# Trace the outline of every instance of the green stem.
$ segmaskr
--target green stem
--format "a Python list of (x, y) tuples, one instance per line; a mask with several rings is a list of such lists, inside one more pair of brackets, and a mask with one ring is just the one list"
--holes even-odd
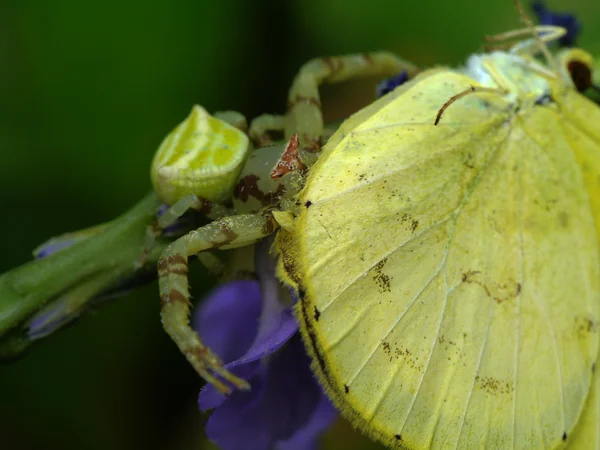
[[(0, 336), (17, 326), (58, 295), (101, 273), (110, 273), (120, 276), (135, 272), (134, 264), (141, 257), (146, 237), (147, 226), (153, 222), (160, 200), (152, 192), (125, 214), (109, 223), (102, 233), (79, 242), (72, 246), (42, 259), (32, 261), (10, 271), (0, 275)], [(151, 256), (155, 257), (156, 253), (154, 248)]]

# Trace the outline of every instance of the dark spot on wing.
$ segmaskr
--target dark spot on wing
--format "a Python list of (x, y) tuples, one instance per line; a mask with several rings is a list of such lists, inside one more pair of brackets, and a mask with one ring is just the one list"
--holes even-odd
[(522, 288), (522, 284), (511, 279), (504, 283), (495, 282), (495, 281), (484, 282), (481, 271), (473, 270), (468, 270), (462, 274), (461, 280), (463, 283), (474, 284), (478, 285), (485, 291), (486, 295), (499, 304), (517, 297), (521, 294)]
[(344, 390), (346, 394), (348, 394), (350, 389), (349, 390), (349, 386), (348, 385), (344, 385)]
[(576, 332), (578, 336), (582, 338), (586, 338), (590, 334), (597, 333), (599, 328), (597, 320), (591, 317), (577, 316), (575, 318), (576, 328)]
[[(309, 321), (305, 319), (307, 335), (310, 341), (312, 347), (314, 351), (314, 355), (316, 359), (316, 361), (326, 378), (328, 378), (327, 366), (324, 358), (319, 349), (318, 345), (318, 341), (313, 325)], [(308, 318), (309, 316), (307, 309), (307, 301), (301, 301), (300, 304), (302, 309), (302, 313), (303, 317)]]
[(475, 166), (474, 161), (473, 154), (469, 152), (465, 157), (463, 161), (464, 166), (470, 169), (473, 169)]
[(401, 347), (394, 343), (383, 341), (382, 346), (384, 352), (389, 358), (390, 363), (395, 359), (398, 360), (403, 359), (405, 364), (409, 367), (413, 369), (418, 371), (422, 371), (424, 367), (419, 361), (419, 357), (412, 354), (410, 350), (406, 348)]
[(298, 287), (298, 296), (300, 300), (304, 299), (305, 297), (305, 291), (302, 287)]
[[(391, 357), (391, 348), (389, 342), (383, 341), (382, 344), (383, 349), (386, 354)], [(391, 361), (391, 358), (390, 359)]]
[(409, 230), (414, 233), (417, 228), (419, 224), (419, 221), (414, 219), (410, 214), (404, 213), (401, 218), (401, 223), (405, 224), (406, 222), (407, 226), (407, 230)]
[(402, 441), (402, 438), (400, 434), (397, 434), (394, 436), (396, 440), (401, 441)]
[(373, 279), (378, 287), (380, 293), (391, 292), (391, 277), (384, 273), (383, 269), (387, 261), (387, 258), (383, 258), (382, 260), (377, 263), (374, 267), (373, 271), (374, 271)]
[(314, 308), (314, 317), (315, 321), (318, 321), (320, 317), (321, 313), (315, 305)]
[(306, 201), (304, 206), (307, 208), (309, 208), (312, 204), (313, 203), (309, 200)]
[(562, 436), (562, 441), (565, 442), (566, 442), (567, 438), (567, 434), (565, 431)]
[(569, 223), (569, 215), (565, 212), (560, 212), (558, 215), (558, 219), (560, 224), (563, 228), (567, 228)]
[(492, 377), (484, 377), (476, 376), (475, 380), (478, 386), (482, 389), (493, 395), (500, 394), (510, 394), (513, 390), (512, 384), (506, 380), (506, 382)]
[(480, 271), (469, 270), (469, 271), (463, 273), (462, 276), (462, 282), (470, 283), (473, 282), (473, 277), (481, 273)]

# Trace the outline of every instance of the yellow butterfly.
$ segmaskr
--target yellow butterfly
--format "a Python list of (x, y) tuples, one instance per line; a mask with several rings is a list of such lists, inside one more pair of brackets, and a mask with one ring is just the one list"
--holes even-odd
[[(303, 335), (320, 380), (342, 413), (365, 432), (392, 448), (558, 448), (570, 441), (589, 394), (599, 346), (600, 270), (598, 235), (600, 228), (600, 108), (577, 92), (567, 65), (588, 55), (576, 49), (554, 58), (544, 43), (561, 36), (562, 28), (533, 27), (521, 9), (527, 28), (500, 35), (499, 39), (534, 36), (505, 51), (471, 56), (462, 70), (436, 69), (427, 71), (350, 117), (331, 138), (310, 172), (298, 202), (303, 206), (292, 228), (279, 231), (275, 243), (280, 278), (297, 289)], [(598, 410), (591, 406), (588, 430), (596, 431)], [(546, 63), (532, 58), (539, 51)]]

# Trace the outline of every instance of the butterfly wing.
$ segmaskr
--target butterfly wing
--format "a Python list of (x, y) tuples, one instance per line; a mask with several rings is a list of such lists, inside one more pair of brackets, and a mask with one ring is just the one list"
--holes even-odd
[(306, 343), (312, 353), (315, 369), (336, 405), (359, 427), (392, 447), (425, 448), (464, 448), (483, 445), (493, 448), (542, 448), (559, 446), (576, 423), (590, 386), (591, 367), (598, 349), (597, 310), (600, 274), (594, 218), (580, 168), (560, 130), (557, 111), (512, 113), (508, 104), (490, 95), (470, 95), (449, 107), (437, 128), (432, 123), (439, 108), (448, 98), (474, 84), (469, 78), (452, 72), (439, 71), (410, 83), (393, 100), (383, 98), (349, 128), (343, 126), (313, 168), (301, 196), (302, 208), (294, 232), (280, 232), (277, 239), (281, 278), (297, 287), (301, 301), (298, 308)]

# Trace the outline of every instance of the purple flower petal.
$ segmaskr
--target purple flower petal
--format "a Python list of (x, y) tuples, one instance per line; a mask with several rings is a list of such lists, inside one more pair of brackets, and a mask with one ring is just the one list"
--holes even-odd
[(282, 301), (281, 296), (280, 285), (275, 276), (275, 263), (269, 255), (269, 249), (273, 239), (267, 239), (256, 244), (255, 253), (255, 263), (257, 274), (259, 275), (262, 298), (262, 311), (260, 317), (258, 332), (253, 344), (239, 360), (227, 365), (228, 368), (260, 359), (275, 351), (291, 338), (298, 329), (298, 324), (291, 310), (291, 306), (285, 305)]
[(278, 349), (292, 337), (298, 329), (298, 324), (289, 307), (280, 311), (272, 310), (263, 310), (263, 314), (261, 318), (258, 336), (250, 348), (245, 355), (237, 360), (226, 365), (226, 367), (230, 368), (258, 360), (272, 353)]
[(270, 243), (265, 241), (256, 245), (255, 266), (260, 278), (260, 291), (256, 282), (233, 282), (215, 291), (198, 311), (195, 321), (203, 338), (224, 361), (227, 368), (250, 383), (251, 391), (234, 391), (229, 397), (225, 397), (208, 384), (199, 395), (199, 405), (202, 410), (215, 408), (206, 425), (206, 434), (224, 450), (307, 450), (315, 447), (317, 438), (331, 423), (336, 416), (336, 412), (313, 377), (309, 360), (297, 331), (298, 325), (291, 311), (291, 301), (285, 304), (268, 253)]
[(69, 247), (70, 247), (79, 241), (75, 239), (70, 240), (54, 241), (49, 241), (43, 244), (39, 247), (34, 250), (34, 257), (39, 259), (44, 258), (52, 254)]
[[(284, 347), (269, 358), (268, 364), (264, 364), (251, 380), (252, 390), (248, 392), (236, 391), (215, 410), (209, 419), (206, 428), (207, 436), (225, 450), (261, 450), (273, 448), (278, 441), (289, 441), (293, 443), (292, 439), (298, 430), (304, 430), (315, 438), (314, 432), (319, 433), (330, 421), (329, 415), (324, 413), (313, 416), (315, 412), (320, 411), (323, 394), (312, 374), (309, 361), (299, 335), (295, 335)], [(311, 439), (304, 436), (306, 443)], [(318, 423), (312, 422), (313, 417)]]
[[(228, 397), (220, 392), (210, 384), (206, 384), (202, 389), (199, 395), (198, 401), (199, 409), (205, 411), (219, 407)], [(255, 361), (244, 365), (236, 367), (231, 370), (232, 373), (241, 378), (250, 381), (262, 368), (260, 361)], [(251, 389), (256, 390), (255, 381), (251, 381)]]
[(383, 80), (377, 84), (376, 91), (377, 97), (381, 97), (386, 94), (393, 91), (397, 87), (407, 82), (409, 78), (406, 69), (397, 75), (387, 79)]
[(244, 355), (251, 346), (258, 332), (261, 309), (261, 294), (259, 282), (251, 280), (244, 280), (225, 284), (212, 291), (200, 307), (196, 310), (193, 323), (204, 343), (209, 347), (226, 363), (235, 361)]
[(276, 445), (276, 450), (317, 450), (317, 438), (330, 427), (338, 416), (338, 412), (323, 392), (320, 401), (307, 424), (302, 428), (296, 431), (291, 438)]
[[(194, 324), (204, 342), (223, 360), (226, 368), (236, 375), (249, 381), (260, 365), (259, 360), (278, 349), (296, 333), (298, 325), (290, 309), (280, 304), (275, 294), (264, 296), (261, 303), (259, 283), (255, 281), (235, 281), (227, 284), (215, 290), (196, 312)], [(218, 407), (227, 398), (211, 385), (206, 385), (201, 392), (199, 398), (200, 409), (205, 410)]]
[(108, 224), (102, 224), (80, 230), (63, 234), (52, 238), (43, 243), (33, 250), (34, 257), (38, 259), (44, 258), (63, 250), (89, 238), (99, 235), (106, 229)]
[(536, 1), (532, 3), (532, 8), (538, 19), (541, 25), (547, 25), (560, 26), (566, 30), (566, 34), (559, 39), (560, 46), (565, 47), (572, 47), (575, 43), (581, 31), (582, 26), (581, 23), (574, 14), (568, 13), (558, 13), (546, 7), (545, 1)]

